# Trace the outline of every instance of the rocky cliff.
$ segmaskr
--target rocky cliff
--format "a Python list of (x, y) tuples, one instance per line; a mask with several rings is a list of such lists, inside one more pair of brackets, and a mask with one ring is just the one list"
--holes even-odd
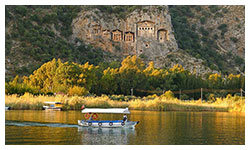
[[(93, 7), (93, 9), (83, 9), (72, 22), (73, 32), (73, 38), (78, 38), (96, 47), (100, 47), (104, 50), (119, 56), (136, 55), (141, 57), (147, 62), (151, 61), (155, 62), (156, 67), (172, 66), (176, 63), (181, 63), (185, 68), (193, 70), (194, 67), (201, 74), (209, 72), (217, 72), (228, 73), (226, 72), (240, 73), (244, 73), (244, 66), (241, 59), (244, 59), (245, 47), (244, 29), (245, 19), (244, 6), (171, 6), (171, 13), (168, 6), (143, 6), (130, 12), (124, 11), (123, 17), (119, 17), (114, 13), (108, 13), (97, 7)], [(187, 33), (182, 29), (178, 29), (178, 25), (172, 26), (172, 20), (177, 18), (179, 24), (185, 24), (180, 28), (186, 28)], [(179, 9), (183, 9), (182, 14), (174, 13)], [(112, 6), (113, 9), (121, 6)], [(223, 62), (221, 58), (225, 59)]]
[(130, 55), (135, 55), (140, 56), (153, 61), (158, 57), (166, 56), (167, 53), (179, 50), (174, 36), (171, 22), (171, 18), (167, 6), (161, 7), (162, 9), (159, 10), (159, 6), (145, 6), (143, 10), (141, 9), (137, 9), (132, 12), (127, 14), (125, 18), (120, 18), (113, 16), (108, 18), (98, 9), (87, 10), (83, 10), (79, 13), (78, 17), (74, 19), (72, 23), (73, 31), (73, 37), (79, 39), (97, 47), (101, 47), (103, 50), (108, 51), (117, 55), (121, 55), (125, 56)]
[[(244, 58), (245, 54), (245, 7), (241, 5), (237, 5), (233, 6), (218, 6), (214, 8), (210, 6), (203, 6), (203, 11), (195, 11), (197, 17), (189, 18), (189, 22), (196, 23), (198, 29), (203, 26), (209, 31), (211, 36), (216, 40), (217, 50), (221, 53), (226, 53), (230, 52), (235, 55), (237, 55), (243, 58)], [(201, 17), (206, 17), (205, 22), (200, 21)], [(207, 13), (210, 12), (209, 14)]]
[(63, 61), (70, 61), (81, 63), (89, 62), (96, 65), (105, 61), (121, 60), (128, 55), (136, 55), (142, 58), (145, 62), (154, 61), (155, 67), (170, 67), (177, 63), (181, 64), (188, 70), (197, 72), (199, 74), (205, 74), (211, 72), (218, 72), (223, 74), (236, 73), (245, 74), (245, 6), (170, 6), (23, 6), (6, 6), (6, 10), (5, 51), (6, 56), (5, 63), (6, 78), (12, 78), (17, 75), (29, 75), (42, 64), (54, 58), (59, 58)]
[[(203, 67), (208, 69), (207, 71), (201, 68), (201, 72), (205, 73), (210, 70), (224, 74), (233, 73), (239, 73), (244, 74), (245, 70), (244, 71), (245, 66), (244, 62), (245, 52), (245, 6), (232, 5), (230, 6), (218, 6), (214, 5), (204, 6), (170, 6), (170, 10), (171, 18), (177, 41), (179, 50), (184, 51), (196, 59), (201, 59)], [(198, 67), (201, 66), (197, 64)]]

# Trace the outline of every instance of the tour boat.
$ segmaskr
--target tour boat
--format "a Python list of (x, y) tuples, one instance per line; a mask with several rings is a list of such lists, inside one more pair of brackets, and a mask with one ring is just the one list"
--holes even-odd
[(58, 111), (62, 110), (62, 108), (63, 104), (60, 102), (44, 102), (44, 104), (43, 109), (46, 110), (60, 110)]
[(87, 120), (78, 120), (78, 125), (85, 127), (91, 127), (108, 128), (133, 128), (140, 122), (138, 121), (129, 121), (126, 119), (125, 121), (121, 120), (88, 120), (92, 114), (93, 119), (97, 119), (97, 113), (103, 113), (126, 114), (130, 114), (130, 110), (129, 112), (128, 108), (110, 108), (106, 109), (98, 108), (87, 108), (82, 110), (82, 113), (85, 113), (85, 119)]

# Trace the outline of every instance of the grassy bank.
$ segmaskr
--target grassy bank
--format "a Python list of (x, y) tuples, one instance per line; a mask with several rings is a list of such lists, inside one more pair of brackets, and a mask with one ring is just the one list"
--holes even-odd
[(85, 97), (73, 96), (71, 97), (58, 95), (59, 96), (44, 96), (42, 95), (38, 96), (34, 96), (27, 93), (22, 96), (12, 95), (5, 95), (5, 105), (17, 110), (25, 110), (29, 109), (36, 110), (41, 110), (44, 102), (47, 101), (55, 101), (64, 103), (63, 110), (80, 110), (81, 106), (84, 105), (89, 108), (115, 108), (113, 107), (119, 108), (128, 107), (134, 110), (146, 110), (169, 111), (218, 111), (241, 112), (245, 112), (245, 98), (238, 96), (233, 96), (229, 95), (225, 98), (217, 98), (212, 102), (201, 102), (201, 100), (197, 100), (183, 101), (173, 97), (151, 96), (140, 98), (133, 97), (124, 101), (119, 100), (119, 96), (109, 96), (89, 97)]

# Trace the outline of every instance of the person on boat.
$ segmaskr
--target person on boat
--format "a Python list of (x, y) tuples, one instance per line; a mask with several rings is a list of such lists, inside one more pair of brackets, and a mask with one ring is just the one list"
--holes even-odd
[(93, 114), (91, 112), (90, 114), (89, 121), (92, 121), (93, 120), (93, 116), (92, 118)]
[(123, 122), (127, 121), (127, 115), (125, 113), (123, 116)]

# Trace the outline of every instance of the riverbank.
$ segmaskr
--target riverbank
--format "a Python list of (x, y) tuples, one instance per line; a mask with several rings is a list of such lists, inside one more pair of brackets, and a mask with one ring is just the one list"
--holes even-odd
[[(59, 95), (55, 96), (44, 96), (42, 95), (38, 96), (34, 96), (30, 94), (26, 93), (22, 96), (12, 95), (5, 95), (5, 106), (9, 106), (13, 109), (18, 110), (41, 110), (44, 102), (49, 101), (53, 101), (60, 102), (64, 103), (63, 110), (80, 110), (82, 105), (88, 108), (122, 108), (127, 107), (132, 110), (145, 110), (168, 111), (210, 111), (233, 112), (245, 112), (245, 98), (238, 96), (233, 96), (229, 95), (225, 98), (217, 98), (212, 102), (203, 102), (200, 100), (189, 100), (185, 101), (172, 97), (156, 96), (156, 95), (140, 98), (134, 97), (130, 97), (130, 99), (124, 100), (119, 100), (119, 96), (106, 96), (106, 95), (94, 97), (87, 97), (73, 96), (71, 97)], [(113, 97), (118, 97), (115, 101)]]

